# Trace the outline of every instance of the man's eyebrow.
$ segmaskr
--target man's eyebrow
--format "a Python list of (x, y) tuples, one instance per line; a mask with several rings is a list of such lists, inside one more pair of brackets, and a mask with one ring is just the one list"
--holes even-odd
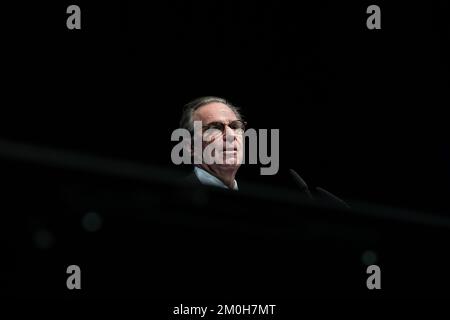
[(234, 122), (239, 120), (240, 119), (235, 119), (233, 120), (232, 120), (228, 122), (216, 121), (212, 121), (210, 122), (205, 124), (205, 125), (209, 125), (215, 123), (225, 124), (228, 125)]
[(205, 126), (216, 123), (222, 123), (219, 121), (212, 121), (204, 124)]

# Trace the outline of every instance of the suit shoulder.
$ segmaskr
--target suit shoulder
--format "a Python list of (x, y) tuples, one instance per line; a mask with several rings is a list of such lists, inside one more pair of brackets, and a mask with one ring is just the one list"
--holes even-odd
[(200, 182), (198, 178), (194, 172), (192, 172), (188, 174), (181, 178), (181, 182), (187, 184), (200, 184)]

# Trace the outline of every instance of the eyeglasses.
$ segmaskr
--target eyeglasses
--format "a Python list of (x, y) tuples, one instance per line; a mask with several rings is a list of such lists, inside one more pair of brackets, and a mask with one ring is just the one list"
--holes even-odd
[(203, 126), (202, 128), (204, 135), (205, 135), (210, 138), (214, 137), (215, 138), (225, 133), (225, 127), (227, 126), (231, 129), (233, 130), (236, 135), (241, 135), (244, 133), (247, 123), (241, 120), (237, 120), (230, 122), (228, 125), (221, 122), (212, 122), (208, 124)]

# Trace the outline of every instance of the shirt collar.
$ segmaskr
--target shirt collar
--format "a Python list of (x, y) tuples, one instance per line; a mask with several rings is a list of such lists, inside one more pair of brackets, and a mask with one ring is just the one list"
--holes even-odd
[[(216, 177), (205, 170), (195, 166), (194, 170), (195, 174), (202, 184), (214, 186), (229, 189), (221, 180)], [(231, 189), (235, 190), (238, 190), (238, 185), (236, 180), (234, 180), (233, 188)]]

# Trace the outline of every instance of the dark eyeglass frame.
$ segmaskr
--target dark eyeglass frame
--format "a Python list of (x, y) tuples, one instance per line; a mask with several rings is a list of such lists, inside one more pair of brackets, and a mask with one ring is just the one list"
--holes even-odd
[[(206, 125), (202, 126), (203, 133), (204, 131), (211, 129), (217, 129), (221, 131), (223, 135), (225, 132), (225, 127), (227, 126), (231, 128), (231, 129), (235, 131), (235, 130), (242, 129), (243, 132), (245, 132), (247, 124), (248, 123), (242, 120), (235, 120), (227, 124), (220, 122), (212, 122)], [(240, 123), (241, 125), (240, 127), (236, 127), (234, 129), (232, 125), (235, 123)]]

